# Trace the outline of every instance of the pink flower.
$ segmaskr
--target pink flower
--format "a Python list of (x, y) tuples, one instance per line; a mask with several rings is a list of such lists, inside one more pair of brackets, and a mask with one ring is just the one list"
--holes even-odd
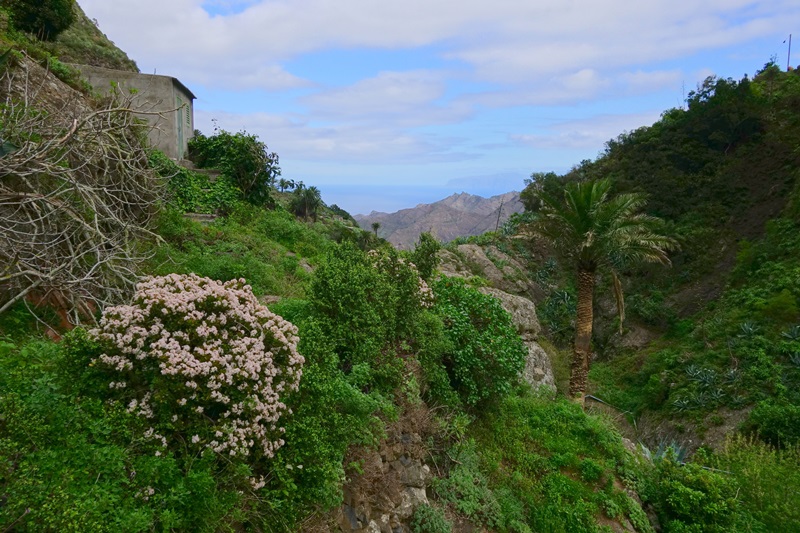
[[(276, 437), (284, 431), (277, 424), (286, 407), (280, 398), (285, 390), (298, 390), (304, 359), (297, 351), (297, 328), (259, 303), (243, 279), (222, 283), (194, 275), (171, 274), (163, 277), (147, 278), (140, 283), (131, 305), (108, 308), (91, 335), (106, 347), (106, 352), (95, 360), (95, 365), (108, 369), (111, 391), (119, 394), (130, 412), (149, 419), (156, 425), (169, 421), (180, 427), (198, 430), (190, 439), (192, 445), (209, 447), (218, 453), (246, 456), (255, 445), (270, 457), (284, 442)], [(149, 438), (156, 438), (167, 448), (167, 440), (150, 429)], [(192, 409), (175, 412), (175, 402), (181, 407), (191, 402)], [(216, 435), (213, 442), (203, 445), (204, 436)]]

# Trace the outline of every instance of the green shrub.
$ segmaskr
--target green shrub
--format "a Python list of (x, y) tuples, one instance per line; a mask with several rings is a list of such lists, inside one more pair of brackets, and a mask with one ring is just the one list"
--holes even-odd
[(287, 418), (285, 438), (287, 445), (279, 449), (273, 461), (272, 475), (261, 493), (264, 500), (271, 503), (274, 512), (286, 525), (282, 528), (271, 526), (270, 530), (298, 531), (298, 523), (312, 510), (326, 510), (342, 504), (342, 485), (345, 478), (344, 461), (348, 449), (352, 444), (373, 445), (382, 433), (383, 426), (378, 417), (384, 405), (377, 397), (363, 393), (351, 384), (339, 368), (339, 360), (333, 350), (329, 339), (317, 322), (312, 319), (301, 322), (299, 350), (306, 359), (300, 389), (288, 397), (286, 403), (293, 414)]
[(457, 465), (450, 472), (448, 478), (435, 478), (432, 482), (432, 488), (438, 497), (449, 504), (459, 513), (465, 516), (474, 522), (487, 528), (492, 529), (499, 525), (500, 509), (497, 501), (489, 486), (487, 478), (481, 471), (474, 441), (470, 440), (460, 446), (456, 457)]
[(773, 322), (782, 326), (796, 322), (800, 316), (800, 310), (798, 310), (797, 299), (788, 289), (784, 289), (777, 294), (767, 299), (757, 308), (763, 316)]
[(434, 312), (425, 312), (420, 315), (416, 323), (417, 328), (413, 336), (415, 343), (414, 349), (423, 371), (422, 395), (430, 405), (443, 405), (458, 409), (462, 407), (461, 399), (453, 387), (450, 375), (444, 363), (445, 355), (453, 351), (452, 343), (445, 336), (443, 319)]
[(477, 420), (471, 433), (475, 437), (484, 469), (502, 510), (500, 517), (501, 530), (526, 531), (519, 523), (525, 524), (535, 531), (594, 532), (597, 527), (597, 517), (601, 511), (614, 520), (623, 516), (635, 523), (639, 531), (651, 531), (641, 507), (614, 486), (614, 478), (626, 471), (638, 471), (623, 447), (618, 435), (598, 419), (586, 415), (580, 407), (565, 399), (553, 400), (520, 387), (518, 393), (505, 396)]
[(474, 406), (491, 398), (501, 396), (511, 390), (524, 366), (526, 351), (522, 342), (512, 325), (510, 316), (495, 298), (483, 294), (465, 284), (463, 280), (443, 277), (434, 282), (432, 286), (437, 300), (433, 311), (443, 320), (445, 336), (452, 348), (442, 356), (442, 363), (448, 374), (453, 387), (467, 405)]
[(452, 530), (452, 525), (441, 510), (435, 507), (423, 504), (416, 508), (411, 520), (411, 530), (415, 533), (450, 533)]
[(209, 138), (198, 131), (189, 143), (189, 157), (200, 168), (217, 168), (241, 190), (245, 200), (255, 205), (270, 205), (273, 200), (271, 191), (280, 172), (278, 155), (268, 151), (266, 144), (259, 140), (257, 136), (243, 131), (234, 134), (216, 127), (214, 135)]
[(656, 463), (655, 478), (652, 487), (643, 494), (655, 507), (665, 532), (725, 533), (736, 530), (735, 526), (740, 518), (740, 504), (737, 498), (737, 487), (735, 482), (730, 476), (708, 470), (695, 463), (678, 463), (670, 453)]
[(800, 406), (787, 403), (779, 403), (771, 401), (764, 401), (759, 404), (750, 414), (745, 425), (746, 430), (757, 434), (760, 438), (774, 446), (795, 446), (800, 444)]
[(10, 11), (12, 22), (16, 28), (33, 34), (43, 40), (52, 41), (75, 21), (74, 0), (3, 0), (0, 4)]
[(639, 318), (645, 323), (660, 326), (664, 326), (675, 321), (675, 313), (673, 309), (665, 304), (665, 296), (661, 291), (655, 290), (648, 295), (639, 293), (630, 295), (626, 300), (626, 309), (633, 315)]
[[(151, 272), (160, 275), (176, 272), (183, 273), (195, 272), (199, 275), (223, 281), (245, 278), (257, 295), (273, 295), (287, 297), (302, 297), (305, 290), (304, 283), (312, 277), (307, 270), (308, 262), (316, 261), (332, 244), (312, 228), (296, 221), (292, 215), (284, 211), (268, 211), (240, 202), (229, 216), (206, 225), (185, 219), (177, 210), (164, 210), (159, 218), (158, 232), (166, 241), (152, 261)], [(303, 255), (308, 259), (303, 266)]]
[(428, 232), (421, 233), (413, 251), (409, 254), (409, 258), (416, 266), (422, 279), (426, 281), (430, 281), (439, 262), (439, 258), (437, 254), (442, 245)]
[[(721, 470), (732, 473), (737, 483), (742, 507), (764, 531), (800, 531), (800, 493), (796, 490), (800, 483), (800, 448), (794, 446), (779, 450), (758, 440), (739, 436), (729, 439), (720, 453), (712, 458), (711, 465)], [(751, 529), (758, 532), (759, 528), (754, 525)]]
[(161, 152), (154, 150), (150, 155), (150, 165), (163, 177), (168, 179), (168, 191), (170, 200), (173, 206), (182, 212), (205, 213), (230, 213), (243, 194), (228, 176), (221, 176), (212, 183), (206, 175), (192, 171), (178, 165)]
[(299, 223), (289, 212), (281, 209), (267, 210), (242, 203), (228, 218), (224, 225), (230, 240), (238, 238), (256, 247), (262, 246), (261, 240), (268, 240), (276, 242), (297, 254), (304, 257), (311, 258), (324, 255), (333, 245), (321, 232), (321, 228)]
[(49, 341), (32, 341), (8, 351), (0, 350), (0, 489), (3, 501), (0, 523), (2, 531), (37, 532), (78, 532), (91, 531), (126, 532), (173, 530), (208, 532), (236, 530), (238, 524), (255, 518), (264, 510), (253, 505), (258, 502), (247, 482), (248, 472), (216, 461), (213, 454), (179, 458), (168, 452), (157, 458), (143, 439), (137, 418), (123, 407), (103, 400), (107, 389), (80, 390), (92, 380), (74, 379), (90, 367), (77, 364), (85, 335), (78, 333), (67, 345), (73, 353)]
[(603, 466), (596, 461), (590, 458), (585, 458), (579, 464), (579, 469), (581, 480), (591, 483), (600, 480), (604, 472)]
[(429, 305), (430, 292), (412, 265), (402, 259), (394, 249), (384, 249), (366, 254), (351, 243), (343, 243), (331, 251), (315, 272), (309, 292), (309, 300), (316, 316), (331, 339), (335, 350), (345, 366), (350, 368), (365, 362), (376, 374), (381, 374), (391, 382), (398, 377), (399, 361), (395, 355), (406, 350), (417, 319), (425, 305)]
[(320, 317), (326, 333), (330, 336), (334, 349), (345, 364), (352, 364), (374, 360), (389, 336), (388, 323), (395, 321), (391, 314), (394, 304), (392, 290), (383, 274), (373, 267), (367, 255), (350, 243), (343, 243), (332, 250), (315, 272), (309, 292), (309, 299), (316, 315)]
[(303, 299), (291, 298), (285, 298), (269, 306), (271, 311), (289, 321), (295, 324), (299, 324), (311, 316), (311, 308), (309, 302)]

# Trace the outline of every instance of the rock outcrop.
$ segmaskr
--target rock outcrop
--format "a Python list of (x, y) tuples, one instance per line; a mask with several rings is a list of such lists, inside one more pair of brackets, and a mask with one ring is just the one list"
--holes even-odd
[(370, 464), (366, 467), (383, 477), (382, 483), (376, 488), (382, 493), (370, 496), (371, 491), (357, 491), (346, 489), (344, 493), (344, 502), (337, 516), (338, 530), (344, 532), (397, 533), (410, 531), (407, 525), (417, 507), (429, 503), (426, 488), (431, 476), (430, 468), (419, 459), (414, 459), (404, 454), (394, 459), (376, 453), (369, 458)]
[(442, 273), (450, 277), (456, 277), (469, 278), (473, 276), (483, 277), (489, 285), (508, 293), (533, 297), (539, 297), (542, 290), (528, 278), (525, 267), (517, 261), (494, 246), (482, 247), (475, 244), (464, 244), (456, 247), (455, 253), (445, 249), (440, 250), (438, 254), (440, 262), (439, 269)]
[(479, 288), (482, 293), (495, 297), (511, 316), (513, 324), (523, 341), (528, 351), (523, 377), (530, 384), (535, 387), (545, 386), (555, 390), (555, 379), (549, 355), (537, 341), (542, 328), (537, 317), (535, 304), (529, 296), (538, 292), (538, 288), (527, 278), (523, 266), (515, 260), (492, 245), (485, 250), (480, 246), (471, 243), (457, 246), (456, 253), (444, 249), (439, 251), (439, 269), (445, 276), (469, 279), (474, 276), (482, 276), (491, 286)]
[(535, 340), (541, 332), (541, 326), (538, 320), (534, 303), (530, 300), (521, 296), (510, 294), (499, 289), (491, 287), (482, 287), (477, 290), (483, 293), (494, 297), (499, 300), (503, 308), (511, 315), (512, 323), (520, 335), (525, 339)]
[[(387, 436), (378, 449), (358, 449), (354, 458), (361, 466), (361, 472), (353, 477), (344, 488), (344, 501), (342, 506), (330, 516), (323, 529), (327, 531), (385, 533), (402, 533), (410, 531), (408, 524), (418, 506), (428, 503), (427, 487), (432, 476), (430, 467), (424, 464), (425, 446), (419, 433), (390, 428)], [(405, 424), (414, 419), (414, 415), (406, 413)]]

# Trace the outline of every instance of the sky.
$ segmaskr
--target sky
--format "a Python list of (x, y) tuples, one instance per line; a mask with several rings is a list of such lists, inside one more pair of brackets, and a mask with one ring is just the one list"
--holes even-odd
[(178, 77), (195, 95), (195, 127), (210, 136), (216, 127), (255, 134), (279, 155), (283, 177), (319, 187), (326, 203), (340, 206), (351, 213), (392, 212), (462, 192), (488, 196), (522, 189), (532, 172), (565, 172), (582, 160), (597, 158), (608, 139), (657, 121), (663, 111), (684, 105), (687, 94), (710, 75), (739, 79), (750, 76), (771, 60), (786, 68), (790, 34), (794, 33), (793, 66), (800, 66), (800, 1), (790, 0), (360, 0), (78, 0), (87, 15), (146, 72)]

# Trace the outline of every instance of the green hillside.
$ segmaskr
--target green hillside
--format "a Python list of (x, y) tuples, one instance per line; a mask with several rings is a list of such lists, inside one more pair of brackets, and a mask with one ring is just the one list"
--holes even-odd
[(797, 268), (800, 222), (800, 125), (797, 112), (800, 101), (800, 76), (769, 64), (751, 80), (708, 79), (698, 91), (690, 94), (686, 108), (669, 110), (653, 126), (626, 133), (608, 143), (606, 151), (596, 161), (582, 163), (561, 179), (567, 181), (596, 176), (612, 176), (619, 192), (636, 191), (647, 194), (649, 212), (666, 220), (670, 232), (680, 242), (681, 250), (672, 255), (672, 267), (627, 272), (628, 313), (632, 330), (644, 329), (661, 338), (646, 346), (631, 348), (607, 325), (594, 340), (599, 360), (592, 375), (597, 395), (657, 427), (649, 438), (674, 439), (679, 442), (694, 441), (693, 448), (704, 441), (705, 432), (732, 419), (776, 445), (797, 445), (800, 368), (797, 364), (800, 285), (800, 272)]
[[(495, 298), (477, 290), (489, 283), (476, 264), (470, 277), (443, 277), (438, 270), (442, 246), (425, 233), (412, 251), (402, 252), (356, 225), (347, 212), (323, 202), (324, 192), (282, 176), (278, 158), (261, 139), (244, 132), (196, 136), (189, 150), (196, 169), (183, 168), (143, 145), (141, 132), (125, 111), (107, 110), (102, 122), (90, 122), (97, 102), (87, 99), (71, 110), (86, 121), (64, 122), (60, 114), (48, 113), (48, 94), (27, 101), (10, 89), (0, 113), (0, 311), (0, 531), (344, 531), (675, 532), (788, 531), (799, 529), (800, 325), (798, 114), (800, 77), (769, 65), (752, 80), (710, 80), (680, 109), (667, 111), (659, 122), (609, 142), (606, 153), (563, 176), (537, 175), (524, 196), (529, 209), (498, 232), (467, 240), (523, 262), (528, 272), (514, 272), (515, 281), (529, 278), (548, 339), (539, 338), (557, 369), (559, 390), (533, 390), (520, 376), (528, 353), (509, 315)], [(620, 335), (609, 280), (599, 281), (589, 393), (615, 407), (610, 416), (567, 400), (563, 371), (573, 332), (576, 294), (567, 264), (525, 230), (541, 211), (532, 192), (539, 187), (558, 196), (566, 183), (611, 176), (617, 191), (649, 194), (648, 209), (680, 244), (671, 266), (621, 269), (629, 315)], [(2, 43), (51, 66), (49, 74), (18, 52), (2, 56), (0, 76), (9, 78), (22, 66), (63, 90), (53, 72), (81, 85), (52, 54), (65, 54), (16, 27), (4, 2)], [(116, 55), (94, 50), (96, 58)]]

